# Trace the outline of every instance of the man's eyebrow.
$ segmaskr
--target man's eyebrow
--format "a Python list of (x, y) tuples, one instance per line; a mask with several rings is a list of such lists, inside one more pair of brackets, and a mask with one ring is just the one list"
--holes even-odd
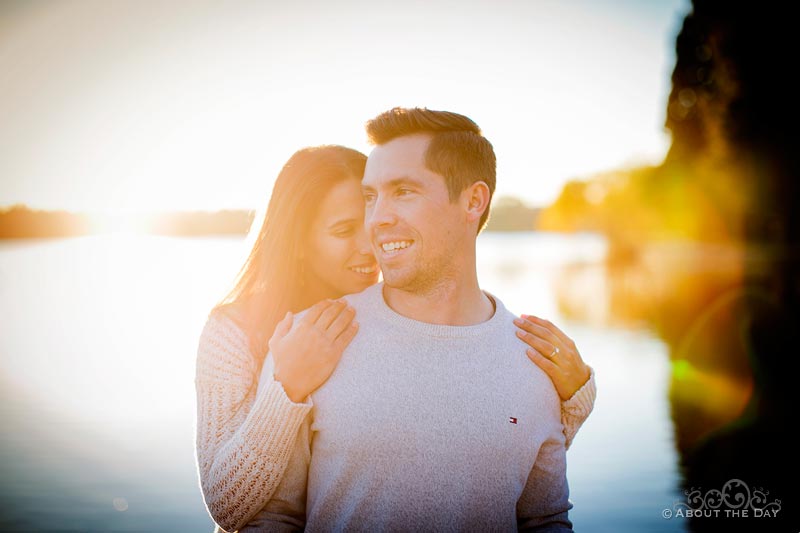
[(400, 185), (407, 185), (422, 186), (423, 182), (419, 180), (406, 176), (396, 178), (392, 179), (386, 184), (390, 187), (396, 187)]
[[(393, 188), (397, 187), (401, 185), (411, 185), (421, 187), (424, 185), (424, 182), (407, 176), (402, 176), (400, 177), (394, 178), (386, 182), (385, 186), (389, 188)], [(362, 184), (362, 191), (374, 191), (375, 187), (368, 185)]]

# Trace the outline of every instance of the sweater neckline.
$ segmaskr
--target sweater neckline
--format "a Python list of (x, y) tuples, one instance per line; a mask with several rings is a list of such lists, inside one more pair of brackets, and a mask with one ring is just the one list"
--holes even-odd
[(492, 302), (495, 308), (492, 317), (481, 323), (470, 325), (449, 325), (424, 322), (402, 315), (391, 308), (385, 300), (383, 293), (384, 281), (370, 287), (373, 302), (379, 317), (396, 327), (404, 330), (413, 335), (422, 335), (432, 337), (455, 338), (464, 338), (482, 336), (499, 325), (504, 314), (505, 308), (500, 300), (495, 296), (487, 291), (482, 291)]

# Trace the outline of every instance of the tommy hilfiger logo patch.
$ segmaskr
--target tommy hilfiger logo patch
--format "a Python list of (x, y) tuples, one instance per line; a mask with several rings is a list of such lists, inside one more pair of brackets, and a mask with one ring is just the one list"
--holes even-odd
[(513, 424), (517, 424), (517, 418), (515, 417), (509, 417), (509, 422)]

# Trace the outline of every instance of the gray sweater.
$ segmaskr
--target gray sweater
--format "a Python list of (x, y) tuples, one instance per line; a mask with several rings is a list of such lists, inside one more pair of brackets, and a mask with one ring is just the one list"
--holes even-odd
[[(346, 298), (355, 309), (361, 327), (328, 381), (309, 396), (314, 409), (302, 424), (286, 472), (272, 499), (240, 532), (297, 530), (320, 531), (509, 531), (517, 530), (571, 531), (565, 456), (565, 438), (562, 431), (560, 399), (548, 376), (527, 358), (524, 343), (515, 336), (514, 317), (495, 296), (496, 311), (490, 320), (473, 326), (449, 326), (424, 323), (397, 314), (384, 302), (381, 283)], [(257, 394), (265, 392), (272, 378), (272, 357), (267, 356)]]

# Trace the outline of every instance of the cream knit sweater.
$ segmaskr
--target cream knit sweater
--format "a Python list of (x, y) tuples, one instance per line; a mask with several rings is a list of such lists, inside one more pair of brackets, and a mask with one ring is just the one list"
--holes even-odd
[[(209, 317), (200, 336), (198, 350), (195, 382), (197, 395), (196, 455), (202, 492), (210, 517), (225, 531), (236, 531), (247, 523), (272, 497), (286, 469), (300, 426), (313, 407), (308, 397), (304, 403), (295, 403), (288, 398), (279, 382), (272, 382), (257, 396), (258, 368), (249, 351), (246, 335), (229, 317), (216, 313)], [(567, 448), (593, 407), (596, 391), (593, 369), (589, 381), (569, 400), (562, 402), (561, 414)]]

